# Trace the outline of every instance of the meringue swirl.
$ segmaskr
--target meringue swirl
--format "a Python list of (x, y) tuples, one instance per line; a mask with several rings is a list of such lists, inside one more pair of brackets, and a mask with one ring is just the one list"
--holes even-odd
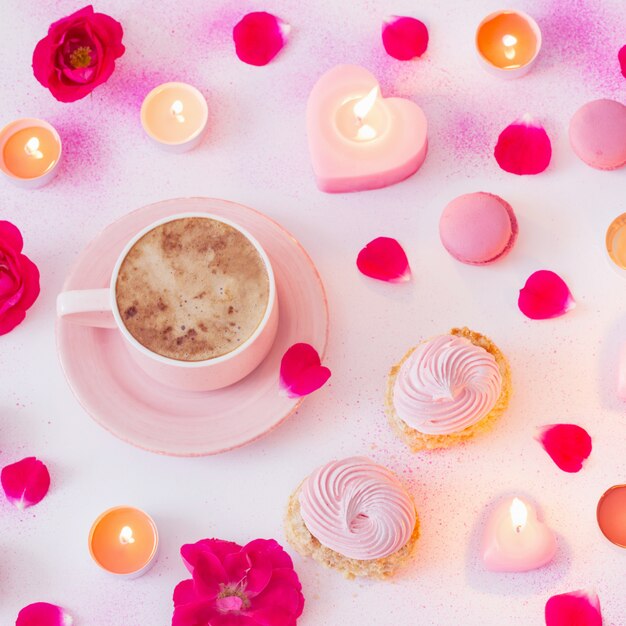
[(447, 434), (459, 432), (476, 423), (489, 414), (497, 402), (502, 390), (502, 376), (495, 357), (483, 348), (474, 344), (466, 338), (452, 335), (441, 335), (419, 345), (402, 365), (396, 379), (393, 391), (393, 402), (397, 415), (410, 427), (424, 434)]
[(416, 514), (413, 502), (393, 472), (364, 457), (352, 457), (337, 461), (333, 461), (315, 470), (303, 483), (299, 496), (301, 515), (308, 530), (321, 544), (351, 559), (364, 560), (380, 559), (395, 553), (407, 544), (415, 528)]

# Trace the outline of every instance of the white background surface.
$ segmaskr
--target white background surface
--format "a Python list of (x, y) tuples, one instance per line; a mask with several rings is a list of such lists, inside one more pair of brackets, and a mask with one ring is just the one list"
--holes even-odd
[[(567, 144), (567, 125), (572, 113), (587, 100), (605, 95), (624, 101), (626, 84), (615, 64), (616, 50), (626, 42), (626, 11), (622, 1), (556, 0), (517, 3), (536, 17), (544, 31), (544, 48), (533, 73), (510, 84), (484, 74), (473, 54), (473, 30), (484, 14), (502, 7), (494, 0), (307, 2), (178, 2), (100, 1), (96, 7), (123, 22), (127, 50), (110, 81), (81, 102), (61, 105), (33, 79), (30, 67), (32, 50), (51, 22), (82, 6), (70, 1), (2, 2), (0, 14), (0, 122), (28, 115), (43, 117), (58, 127), (64, 140), (65, 158), (56, 182), (40, 191), (22, 191), (3, 182), (0, 188), (0, 217), (15, 222), (23, 232), (26, 252), (42, 269), (42, 294), (22, 325), (0, 340), (0, 465), (34, 454), (47, 462), (53, 479), (49, 495), (41, 504), (21, 514), (0, 497), (0, 624), (12, 624), (21, 606), (38, 600), (67, 606), (80, 626), (164, 626), (170, 622), (172, 588), (187, 575), (178, 554), (180, 545), (211, 535), (244, 543), (256, 537), (274, 537), (283, 543), (282, 516), (288, 493), (316, 466), (338, 456), (364, 453), (396, 470), (414, 495), (424, 530), (410, 568), (392, 582), (351, 582), (293, 554), (307, 601), (301, 625), (542, 625), (544, 603), (553, 594), (585, 587), (598, 591), (607, 625), (626, 625), (626, 554), (604, 541), (595, 524), (595, 502), (608, 486), (626, 481), (626, 409), (615, 394), (618, 347), (626, 340), (626, 282), (612, 271), (603, 257), (603, 233), (612, 218), (625, 210), (626, 171), (596, 172), (578, 161)], [(308, 399), (300, 412), (268, 437), (238, 451), (211, 458), (187, 459), (159, 457), (130, 447), (107, 434), (82, 411), (63, 378), (54, 346), (54, 300), (77, 253), (108, 223), (135, 208), (161, 199), (193, 195), (221, 197), (250, 205), (281, 221), (309, 250), (327, 285), (332, 322), (327, 362), (334, 374), (329, 385)], [(465, 324), (492, 337), (512, 362), (515, 392), (510, 409), (494, 431), (467, 446), (439, 453), (413, 455), (389, 432), (382, 409), (386, 370), (417, 340)], [(430, 152), (421, 171), (404, 183), (379, 191), (333, 196), (317, 191), (310, 171), (304, 127), (305, 98), (320, 73), (340, 62), (360, 62), (380, 77), (383, 93), (410, 97), (423, 107), (430, 124)], [(485, 574), (477, 561), (477, 539), (486, 507), (505, 493), (520, 493), (537, 502), (560, 543), (555, 561), (544, 570), (519, 575)], [(473, 268), (454, 263), (438, 243), (437, 222), (444, 204), (458, 194), (478, 190), (497, 192), (514, 205), (520, 224), (519, 241), (509, 258), (491, 267)], [(101, 511), (122, 502), (145, 508), (155, 517), (161, 533), (161, 557), (152, 571), (140, 580), (125, 582), (108, 579), (91, 561), (85, 544), (90, 523)], [(209, 135), (199, 150), (183, 155), (160, 153), (142, 133), (137, 112), (142, 98), (156, 83), (178, 79), (194, 83), (207, 95), (211, 112)], [(520, 178), (500, 171), (491, 154), (499, 131), (526, 111), (543, 120), (554, 144), (550, 169), (537, 177)], [(244, 65), (235, 56), (230, 37), (232, 27), (246, 11), (270, 9), (293, 25), (291, 40), (274, 62), (262, 69)], [(527, 321), (516, 308), (517, 292), (531, 272), (542, 267), (559, 272), (570, 285), (579, 306), (564, 318), (542, 322)], [(586, 426), (593, 438), (593, 454), (580, 474), (562, 474), (533, 438), (537, 425), (569, 421)], [(354, 268), (358, 249), (377, 235), (396, 236), (408, 250), (414, 282), (397, 287), (365, 279)], [(387, 57), (380, 42), (380, 21), (390, 13), (414, 15), (427, 22), (432, 40), (424, 59), (406, 64)]]

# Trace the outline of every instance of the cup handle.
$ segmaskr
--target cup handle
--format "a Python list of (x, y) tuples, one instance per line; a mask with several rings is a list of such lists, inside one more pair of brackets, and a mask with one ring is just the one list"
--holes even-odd
[(117, 324), (113, 315), (111, 307), (110, 288), (101, 288), (103, 289), (73, 290), (60, 293), (57, 298), (57, 316), (79, 325), (103, 328), (116, 328)]

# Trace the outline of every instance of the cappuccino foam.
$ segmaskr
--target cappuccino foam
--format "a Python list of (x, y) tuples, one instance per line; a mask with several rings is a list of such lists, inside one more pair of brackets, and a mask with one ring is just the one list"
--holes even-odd
[(269, 302), (269, 278), (266, 266), (258, 251), (245, 235), (231, 226), (210, 218), (192, 217), (174, 220), (155, 227), (136, 242), (122, 262), (116, 282), (116, 301), (123, 323), (134, 338), (147, 349), (157, 354), (182, 361), (199, 361), (218, 357), (233, 351), (253, 334), (264, 317)]

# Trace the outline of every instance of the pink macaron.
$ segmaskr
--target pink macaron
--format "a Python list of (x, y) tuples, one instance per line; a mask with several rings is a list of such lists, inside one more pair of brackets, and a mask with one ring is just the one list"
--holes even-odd
[(570, 122), (569, 135), (571, 146), (578, 157), (591, 167), (603, 170), (610, 170), (619, 168), (626, 164), (626, 106), (616, 101), (608, 99), (600, 99), (587, 103), (577, 110)]
[(483, 192), (477, 192), (459, 196), (450, 202), (444, 209), (440, 218), (439, 231), (442, 244), (453, 257), (463, 263), (473, 265), (485, 265), (496, 261), (504, 256), (512, 249), (518, 235), (518, 224), (512, 207), (500, 197), (494, 194)]

